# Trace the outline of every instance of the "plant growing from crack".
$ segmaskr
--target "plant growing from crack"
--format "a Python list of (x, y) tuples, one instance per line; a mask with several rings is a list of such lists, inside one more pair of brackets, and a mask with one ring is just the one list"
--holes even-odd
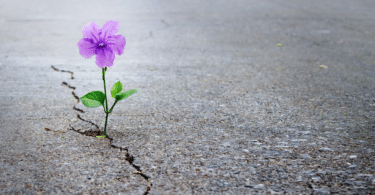
[(101, 91), (93, 91), (88, 93), (80, 98), (83, 104), (87, 107), (96, 107), (103, 106), (106, 117), (104, 131), (104, 136), (95, 136), (98, 137), (106, 137), (106, 129), (108, 117), (108, 114), (111, 113), (114, 107), (118, 101), (125, 99), (137, 92), (139, 90), (134, 89), (122, 92), (122, 85), (120, 81), (114, 84), (111, 90), (111, 95), (115, 100), (114, 104), (108, 112), (107, 96), (106, 92), (105, 75), (107, 68), (112, 66), (115, 58), (115, 54), (122, 56), (126, 42), (124, 35), (115, 35), (118, 31), (119, 27), (119, 23), (116, 21), (107, 21), (101, 29), (97, 24), (93, 22), (89, 22), (82, 30), (83, 38), (79, 41), (77, 45), (79, 49), (79, 53), (86, 59), (90, 58), (94, 55), (96, 55), (96, 63), (102, 70), (102, 77), (104, 85), (104, 93)]

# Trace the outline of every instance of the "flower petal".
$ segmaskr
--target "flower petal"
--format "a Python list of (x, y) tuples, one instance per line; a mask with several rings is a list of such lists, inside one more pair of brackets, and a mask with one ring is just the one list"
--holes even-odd
[(87, 38), (92, 39), (96, 42), (94, 43), (98, 42), (99, 38), (99, 34), (101, 30), (99, 25), (94, 22), (90, 22), (85, 26), (84, 26), (82, 30), (83, 38)]
[(112, 35), (111, 37), (107, 38), (106, 42), (111, 49), (112, 49), (114, 53), (118, 55), (122, 55), (124, 53), (124, 49), (126, 42), (125, 37), (122, 35)]
[(118, 21), (114, 21), (110, 20), (111, 21), (107, 21), (103, 26), (101, 30), (101, 33), (100, 33), (102, 38), (106, 40), (109, 36), (115, 35), (118, 31), (119, 27), (119, 23)]
[(101, 68), (107, 67), (111, 67), (113, 64), (115, 57), (115, 55), (110, 47), (102, 47), (104, 48), (97, 49), (96, 52), (96, 64)]
[(79, 51), (80, 55), (87, 59), (92, 57), (92, 56), (96, 54), (95, 52), (96, 48), (96, 46), (92, 39), (86, 38), (82, 38), (77, 44)]

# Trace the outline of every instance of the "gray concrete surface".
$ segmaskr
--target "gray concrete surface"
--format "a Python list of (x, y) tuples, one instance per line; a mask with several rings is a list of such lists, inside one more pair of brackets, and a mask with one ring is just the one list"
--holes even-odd
[[(257, 152), (263, 153), (272, 146), (267, 145), (269, 137), (285, 138), (297, 126), (316, 128), (313, 134), (342, 130), (335, 137), (367, 140), (366, 149), (373, 149), (375, 65), (374, 54), (375, 17), (373, 1), (270, 1), (155, 1), (73, 1), (8, 1), (0, 0), (0, 71), (1, 87), (0, 117), (1, 145), (0, 194), (220, 194), (250, 194), (262, 182), (251, 184), (252, 175), (236, 176), (235, 172), (253, 172), (254, 168), (250, 165), (240, 168), (233, 165), (229, 172), (223, 171), (212, 174), (206, 160), (224, 157), (230, 160), (227, 164), (253, 161), (257, 164), (264, 161), (253, 156)], [(115, 82), (121, 81), (125, 90), (135, 88), (141, 90), (129, 99), (118, 103), (109, 117), (107, 139), (95, 138), (103, 131), (105, 115), (102, 108), (86, 108), (74, 97), (81, 97), (92, 90), (103, 90), (100, 68), (95, 65), (95, 58), (85, 59), (79, 55), (77, 44), (82, 37), (82, 27), (90, 21), (103, 25), (108, 20), (120, 21), (119, 34), (125, 35), (127, 42), (123, 56), (116, 56), (113, 66), (106, 73), (107, 93)], [(226, 178), (228, 174), (247, 181), (239, 186), (233, 182), (225, 185), (204, 182), (214, 179)], [(216, 150), (209, 155), (204, 152), (207, 147)], [(257, 193), (269, 193), (271, 187), (267, 187)], [(374, 163), (372, 152), (366, 162)], [(350, 116), (335, 115), (343, 110)], [(263, 162), (255, 170), (262, 173)], [(253, 143), (266, 146), (258, 150)], [(292, 187), (281, 191), (294, 193)], [(351, 151), (361, 150), (361, 146), (356, 146)], [(309, 105), (321, 109), (311, 111)], [(339, 142), (325, 141), (333, 146)], [(247, 142), (241, 149), (239, 142)], [(193, 176), (197, 170), (202, 176)], [(115, 102), (109, 98), (109, 106)], [(318, 138), (310, 137), (309, 142)]]

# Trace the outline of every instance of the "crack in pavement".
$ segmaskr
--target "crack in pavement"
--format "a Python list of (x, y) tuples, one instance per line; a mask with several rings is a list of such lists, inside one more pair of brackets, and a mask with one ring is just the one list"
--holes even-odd
[[(126, 152), (125, 156), (125, 160), (129, 162), (130, 165), (134, 167), (137, 171), (133, 173), (143, 177), (149, 185), (143, 195), (147, 195), (151, 189), (152, 184), (149, 180), (150, 177), (144, 174), (140, 168), (140, 167), (133, 164), (134, 160), (133, 156), (129, 154), (129, 152), (127, 148), (117, 147), (119, 146), (112, 145), (113, 138), (110, 138), (107, 134), (105, 138), (106, 138), (110, 140), (110, 145), (112, 148), (119, 149), (121, 151), (125, 150)], [(91, 124), (96, 127), (97, 130), (93, 131), (79, 132), (83, 129), (79, 129), (75, 130), (69, 123), (70, 128), (67, 130), (72, 130), (82, 135), (94, 137), (99, 136), (104, 134), (104, 132), (99, 130), (99, 126), (94, 123), (90, 121), (85, 120), (81, 118), (79, 114), (77, 114), (77, 118), (85, 122), (87, 122)], [(51, 66), (52, 69), (59, 72), (67, 72), (71, 74), (71, 79), (74, 79), (73, 74), (73, 72), (64, 70), (59, 70), (53, 66)], [(44, 128), (45, 131), (54, 131), (56, 135), (57, 134), (61, 133), (65, 133), (68, 131), (55, 131), (48, 128)], [(80, 101), (80, 100), (78, 96), (72, 91), (72, 94), (75, 99), (77, 99), (77, 105)], [(74, 90), (75, 90), (75, 87), (71, 86), (65, 82), (62, 82), (62, 85), (64, 85)], [(73, 109), (79, 112), (84, 113), (84, 111), (80, 109), (77, 109), (74, 105)]]

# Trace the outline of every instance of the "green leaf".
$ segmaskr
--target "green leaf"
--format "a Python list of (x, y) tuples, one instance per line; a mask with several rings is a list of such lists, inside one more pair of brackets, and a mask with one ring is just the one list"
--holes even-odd
[(122, 85), (120, 81), (119, 81), (115, 83), (111, 89), (111, 96), (114, 98), (116, 98), (116, 94), (117, 94), (122, 91)]
[(131, 89), (133, 90), (129, 90), (125, 92), (118, 93), (116, 96), (116, 100), (119, 101), (127, 98), (132, 95), (138, 91), (137, 89)]
[(104, 105), (105, 95), (103, 92), (99, 91), (94, 91), (87, 93), (87, 94), (80, 98), (83, 104), (87, 107), (97, 107), (102, 106)]

